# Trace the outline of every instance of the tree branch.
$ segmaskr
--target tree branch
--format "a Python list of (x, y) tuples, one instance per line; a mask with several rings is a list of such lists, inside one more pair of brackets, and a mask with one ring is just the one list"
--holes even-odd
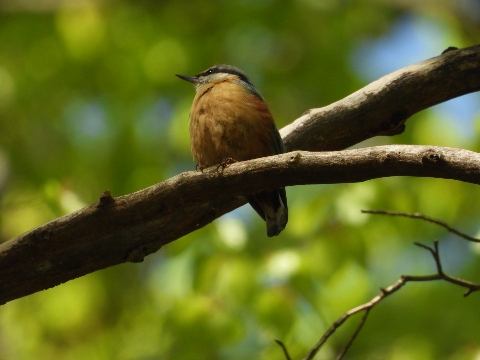
[(419, 213), (409, 213), (397, 211), (381, 210), (361, 210), (362, 213), (372, 214), (379, 215), (377, 214), (383, 215), (398, 216), (422, 220), (433, 223), (445, 228), (450, 232), (457, 235), (459, 237), (468, 241), (480, 243), (480, 239), (473, 237), (458, 230), (452, 227), (443, 221), (426, 216)]
[(292, 360), (284, 343), (281, 341), (277, 339), (273, 340), (282, 348), (284, 355), (286, 359), (287, 360)]
[[(242, 195), (274, 187), (308, 184), (355, 182), (388, 176), (426, 176), (452, 179), (480, 184), (480, 155), (466, 150), (423, 146), (389, 146), (328, 153), (295, 152), (233, 164), (221, 173), (215, 171), (183, 173), (146, 189), (113, 199), (106, 191), (97, 203), (43, 225), (0, 245), (0, 304), (59, 284), (94, 271), (125, 262), (138, 262), (164, 245), (200, 228), (222, 215), (245, 203)], [(443, 55), (403, 69), (382, 78), (342, 100), (324, 108), (311, 110), (281, 131), (288, 150), (300, 149), (313, 150), (340, 149), (373, 136), (398, 134), (403, 130), (405, 120), (414, 113), (434, 104), (480, 89), (480, 45), (461, 50), (450, 51)]]
[(403, 68), (383, 77), (341, 100), (322, 108), (308, 110), (299, 118), (279, 131), (288, 151), (297, 150), (320, 151), (345, 149), (367, 139), (377, 136), (390, 136), (403, 133), (407, 119), (414, 114), (429, 107), (465, 94), (480, 90), (480, 44), (466, 49), (446, 51), (443, 55)]
[(434, 259), (437, 270), (436, 274), (420, 276), (408, 275), (403, 275), (393, 284), (386, 288), (381, 288), (381, 293), (368, 302), (350, 310), (344, 314), (336, 321), (330, 327), (304, 358), (303, 360), (312, 360), (321, 348), (336, 330), (349, 318), (357, 313), (364, 312), (364, 316), (362, 318), (355, 331), (346, 345), (337, 358), (341, 359), (349, 348), (363, 326), (371, 309), (388, 296), (392, 294), (400, 289), (409, 282), (420, 282), (442, 280), (449, 282), (467, 289), (463, 296), (467, 296), (473, 292), (480, 290), (480, 284), (476, 284), (471, 282), (448, 275), (443, 272), (439, 250), (438, 241), (434, 241), (434, 248), (420, 243), (414, 243), (418, 246), (429, 251)]

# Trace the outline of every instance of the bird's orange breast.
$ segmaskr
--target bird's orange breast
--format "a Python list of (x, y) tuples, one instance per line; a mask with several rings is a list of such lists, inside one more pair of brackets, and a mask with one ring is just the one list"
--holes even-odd
[(277, 154), (274, 141), (276, 131), (272, 116), (263, 100), (258, 96), (249, 92), (246, 88), (233, 82), (234, 80), (227, 77), (217, 82), (208, 83), (198, 90), (193, 103), (190, 115), (190, 125), (191, 147), (192, 154), (198, 165), (205, 167), (216, 165), (228, 157), (240, 161)]

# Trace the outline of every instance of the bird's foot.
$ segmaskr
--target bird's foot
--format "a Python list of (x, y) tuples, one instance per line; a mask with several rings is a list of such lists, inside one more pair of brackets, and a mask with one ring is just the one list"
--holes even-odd
[(238, 161), (230, 157), (226, 157), (228, 158), (224, 158), (217, 167), (217, 173), (221, 167), (222, 169), (222, 171), (227, 167), (232, 164)]
[(196, 164), (196, 171), (201, 171), (203, 174), (204, 167), (202, 165)]

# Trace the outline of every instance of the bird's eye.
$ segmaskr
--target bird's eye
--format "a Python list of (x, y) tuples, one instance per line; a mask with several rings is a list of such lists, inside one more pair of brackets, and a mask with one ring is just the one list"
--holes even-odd
[(213, 73), (213, 69), (209, 69), (208, 71), (207, 69), (207, 74), (209, 75)]

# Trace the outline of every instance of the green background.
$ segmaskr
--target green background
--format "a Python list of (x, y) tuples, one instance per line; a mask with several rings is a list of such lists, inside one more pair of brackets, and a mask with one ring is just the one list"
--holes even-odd
[[(131, 193), (196, 167), (189, 152), (188, 115), (195, 89), (173, 74), (196, 74), (216, 63), (230, 63), (246, 71), (267, 101), (280, 129), (310, 108), (325, 106), (353, 92), (382, 75), (406, 65), (440, 54), (448, 46), (466, 47), (480, 42), (480, 10), (476, 1), (343, 1), (339, 0), (125, 1), (0, 1), (0, 241), (4, 241), (45, 222), (94, 202), (106, 188), (115, 196)], [(250, 207), (244, 207), (148, 256), (142, 264), (123, 264), (0, 306), (0, 359), (285, 359), (274, 339), (282, 339), (295, 359), (301, 359), (331, 323), (346, 311), (370, 299), (404, 274), (421, 275), (436, 271), (429, 253), (412, 245), (415, 240), (429, 244), (438, 238), (446, 272), (479, 282), (480, 248), (447, 234), (442, 228), (414, 220), (360, 214), (362, 208), (379, 208), (422, 213), (436, 217), (473, 235), (479, 231), (480, 187), (441, 179), (389, 178), (355, 184), (299, 186), (287, 189), (291, 222), (278, 238), (266, 238), (265, 225)], [(346, 358), (353, 359), (480, 359), (480, 293), (463, 298), (463, 290), (448, 283), (410, 284), (375, 308)], [(402, 136), (374, 138), (359, 146), (401, 143), (460, 147), (480, 151), (480, 101), (477, 93), (462, 102), (426, 110), (410, 119)], [(345, 323), (315, 359), (330, 359), (345, 345), (359, 317)]]

